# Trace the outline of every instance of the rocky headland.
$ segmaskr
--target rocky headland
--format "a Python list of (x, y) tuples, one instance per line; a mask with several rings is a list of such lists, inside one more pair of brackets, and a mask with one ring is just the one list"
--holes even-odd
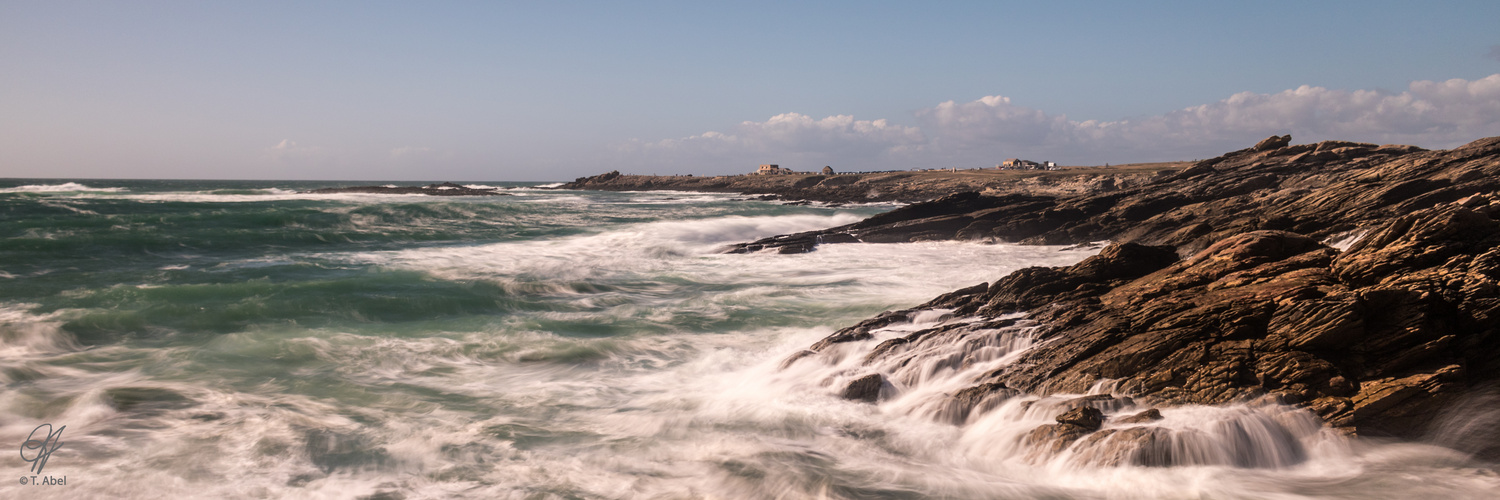
[(1188, 162), (1126, 165), (1106, 168), (1072, 168), (1056, 171), (946, 170), (884, 172), (868, 173), (709, 176), (665, 176), (621, 174), (617, 171), (577, 179), (555, 189), (625, 191), (672, 190), (745, 194), (769, 200), (812, 201), (838, 204), (888, 202), (915, 203), (959, 192), (980, 192), (994, 196), (1019, 193), (1054, 196), (1111, 192), (1144, 184), (1187, 167)]
[[(1018, 395), (1091, 394), (1059, 407), (1055, 424), (1038, 427), (1024, 439), (1040, 453), (1055, 453), (1075, 443), (1112, 442), (1114, 462), (1154, 465), (1174, 463), (1171, 430), (1150, 426), (1157, 408), (1273, 401), (1303, 407), (1333, 428), (1349, 434), (1435, 440), (1458, 449), (1496, 458), (1495, 432), (1456, 436), (1438, 431), (1454, 424), (1452, 410), (1483, 398), (1500, 380), (1500, 147), (1500, 136), (1446, 151), (1334, 141), (1294, 145), (1284, 136), (1198, 163), (1182, 171), (1111, 192), (1064, 195), (962, 193), (904, 207), (851, 225), (739, 244), (727, 251), (807, 252), (823, 244), (961, 239), (1058, 245), (1112, 241), (1096, 255), (1070, 267), (1022, 269), (996, 281), (958, 290), (911, 309), (888, 312), (841, 330), (785, 360), (782, 368), (848, 354), (836, 346), (873, 342), (851, 382), (834, 390), (848, 399), (878, 402), (886, 387), (903, 380), (898, 368), (936, 362), (949, 366), (972, 366), (972, 351), (934, 350), (936, 345), (962, 345), (1023, 321), (1034, 331), (1036, 346), (949, 396), (949, 414), (964, 416)], [(960, 319), (881, 340), (871, 333), (935, 311)], [(1490, 407), (1458, 425), (1484, 429), (1499, 423)], [(1126, 406), (1151, 408), (1132, 416), (1103, 414)]]
[(434, 196), (510, 196), (510, 194), (501, 192), (496, 188), (473, 188), (448, 182), (420, 186), (393, 186), (379, 185), (324, 188), (311, 190), (302, 192), (309, 194), (333, 194), (350, 193), (373, 194), (418, 194)]

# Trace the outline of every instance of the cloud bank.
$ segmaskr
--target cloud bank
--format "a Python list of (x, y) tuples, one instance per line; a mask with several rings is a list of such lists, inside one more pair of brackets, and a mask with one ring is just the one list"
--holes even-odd
[(634, 141), (619, 148), (623, 155), (671, 170), (675, 167), (740, 167), (748, 164), (779, 163), (802, 165), (863, 163), (882, 164), (922, 149), (929, 141), (919, 128), (894, 125), (885, 120), (857, 120), (846, 114), (817, 119), (798, 113), (783, 113), (762, 122), (745, 121), (726, 133), (712, 131), (689, 137), (651, 142)]
[(773, 163), (804, 170), (827, 164), (848, 170), (991, 166), (1008, 157), (1058, 161), (1065, 164), (1089, 164), (1205, 158), (1248, 146), (1269, 135), (1291, 133), (1297, 143), (1330, 139), (1417, 145), (1430, 148), (1449, 148), (1483, 137), (1500, 135), (1500, 73), (1476, 80), (1418, 81), (1399, 93), (1376, 90), (1341, 90), (1304, 86), (1272, 94), (1241, 92), (1219, 101), (1152, 116), (1114, 121), (1076, 120), (1015, 104), (1010, 98), (997, 95), (963, 103), (949, 101), (914, 112), (915, 126), (896, 125), (886, 120), (858, 120), (845, 114), (819, 119), (796, 113), (779, 114), (763, 122), (746, 121), (731, 130), (652, 142), (634, 141), (618, 148), (619, 158), (627, 164), (659, 166), (665, 172), (741, 171), (755, 163)]

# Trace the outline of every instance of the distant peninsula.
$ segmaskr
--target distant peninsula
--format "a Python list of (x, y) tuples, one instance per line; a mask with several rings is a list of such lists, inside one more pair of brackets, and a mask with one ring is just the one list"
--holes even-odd
[(556, 188), (561, 189), (612, 191), (678, 190), (683, 191), (733, 193), (787, 201), (811, 201), (835, 204), (891, 202), (911, 203), (925, 201), (960, 192), (980, 192), (987, 195), (1024, 194), (1052, 196), (1100, 193), (1141, 185), (1191, 166), (1193, 162), (1167, 162), (1120, 165), (1111, 167), (1078, 167), (1053, 170), (1000, 168), (968, 169), (938, 169), (899, 171), (835, 173), (828, 167), (820, 173), (800, 173), (765, 164), (756, 174), (709, 176), (678, 175), (670, 176), (621, 174), (617, 171), (577, 179)]

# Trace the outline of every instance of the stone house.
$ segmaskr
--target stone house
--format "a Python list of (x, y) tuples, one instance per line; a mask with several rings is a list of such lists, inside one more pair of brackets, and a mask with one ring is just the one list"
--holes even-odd
[(1013, 158), (1003, 161), (999, 168), (1003, 170), (1028, 170), (1039, 169), (1041, 168), (1041, 164), (1032, 161)]

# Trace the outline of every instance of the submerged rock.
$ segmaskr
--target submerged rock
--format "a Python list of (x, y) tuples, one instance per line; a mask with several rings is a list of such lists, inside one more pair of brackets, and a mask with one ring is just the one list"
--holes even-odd
[(872, 374), (856, 379), (848, 384), (840, 394), (841, 398), (857, 401), (872, 403), (876, 402), (879, 398), (881, 390), (885, 383), (884, 377), (879, 374)]
[(987, 383), (964, 389), (952, 395), (935, 413), (938, 420), (962, 426), (972, 414), (989, 412), (1007, 400), (1022, 393), (1005, 387), (1001, 384), (993, 383)]
[(1104, 415), (1099, 409), (1087, 406), (1081, 406), (1059, 415), (1055, 419), (1058, 423), (1072, 425), (1091, 431), (1097, 430), (1102, 426), (1104, 419)]
[(1130, 416), (1117, 419), (1113, 421), (1122, 424), (1146, 423), (1163, 419), (1162, 415), (1158, 409), (1152, 408)]

